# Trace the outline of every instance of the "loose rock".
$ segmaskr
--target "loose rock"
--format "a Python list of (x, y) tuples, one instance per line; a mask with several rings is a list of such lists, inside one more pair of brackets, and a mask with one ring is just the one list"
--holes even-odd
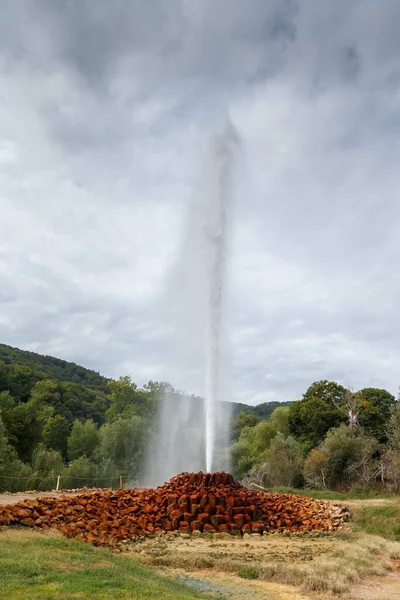
[(208, 474), (200, 472), (175, 476), (170, 481), (155, 489), (145, 489), (109, 490), (75, 496), (43, 497), (33, 501), (28, 500), (12, 505), (0, 506), (0, 525), (21, 525), (44, 529), (51, 527), (58, 529), (63, 535), (97, 545), (113, 546), (120, 542), (143, 536), (175, 531), (185, 535), (195, 533), (228, 533), (232, 535), (259, 534), (266, 532), (327, 532), (339, 529), (348, 518), (348, 510), (340, 505), (289, 494), (265, 493), (246, 488), (235, 481), (231, 475), (223, 472)]

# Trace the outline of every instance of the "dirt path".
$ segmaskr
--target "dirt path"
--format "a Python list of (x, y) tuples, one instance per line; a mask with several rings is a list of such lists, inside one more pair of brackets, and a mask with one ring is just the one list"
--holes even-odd
[(193, 572), (189, 575), (182, 571), (176, 570), (170, 574), (197, 591), (215, 595), (216, 597), (221, 596), (230, 600), (314, 600), (310, 596), (306, 596), (301, 593), (293, 586), (269, 582), (248, 580), (244, 580), (234, 575), (215, 572), (209, 572), (205, 575), (204, 571)]
[(21, 501), (28, 500), (33, 500), (40, 497), (53, 497), (66, 495), (67, 496), (76, 496), (85, 493), (94, 493), (100, 490), (90, 489), (80, 489), (82, 490), (66, 491), (62, 491), (40, 492), (36, 491), (19, 493), (13, 494), (10, 493), (0, 494), (0, 505), (14, 504)]
[(392, 574), (386, 577), (370, 579), (362, 585), (356, 586), (352, 589), (352, 597), (356, 600), (400, 600), (400, 572), (396, 574)]
[(326, 600), (330, 598), (340, 598), (344, 600), (400, 600), (400, 574), (391, 574), (385, 577), (369, 579), (363, 584), (350, 588), (348, 592), (339, 596), (332, 596), (328, 594), (321, 595), (314, 593), (306, 594), (294, 586), (262, 581), (244, 580), (234, 575), (208, 571), (191, 572), (190, 576), (186, 573), (175, 569), (171, 574), (197, 591), (226, 597), (230, 600)]

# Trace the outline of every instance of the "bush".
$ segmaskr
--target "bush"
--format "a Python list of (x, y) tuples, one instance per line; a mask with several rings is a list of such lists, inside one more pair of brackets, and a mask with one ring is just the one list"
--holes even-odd
[(335, 488), (342, 486), (348, 487), (356, 483), (367, 485), (374, 479), (376, 471), (374, 456), (379, 446), (377, 440), (356, 432), (345, 424), (340, 427), (330, 430), (320, 447), (311, 451), (305, 462), (304, 469), (304, 477), (307, 484), (311, 487), (315, 487), (320, 489)]
[(84, 487), (93, 487), (96, 482), (96, 467), (86, 456), (81, 456), (81, 457), (71, 462), (64, 472), (62, 479), (62, 487), (70, 489)]
[(269, 476), (271, 482), (273, 486), (299, 486), (302, 482), (302, 476), (303, 458), (300, 445), (290, 436), (286, 438), (282, 433), (278, 433), (271, 443), (268, 454)]
[(386, 477), (389, 487), (394, 491), (400, 491), (400, 451), (396, 450), (388, 449), (384, 455), (383, 462), (385, 467)]
[(13, 493), (32, 489), (32, 471), (31, 467), (15, 457), (0, 467), (0, 491), (3, 492), (7, 491)]
[(34, 489), (44, 491), (54, 489), (56, 486), (58, 475), (61, 475), (64, 469), (64, 464), (61, 454), (55, 450), (46, 448), (43, 444), (38, 444), (34, 451), (32, 461), (32, 469), (33, 469), (31, 485)]

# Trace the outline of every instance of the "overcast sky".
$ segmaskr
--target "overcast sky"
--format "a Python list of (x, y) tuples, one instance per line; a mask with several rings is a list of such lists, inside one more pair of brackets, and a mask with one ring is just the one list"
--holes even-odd
[(181, 297), (171, 284), (181, 250), (187, 207), (197, 191), (201, 169), (213, 132), (228, 110), (242, 140), (237, 167), (229, 270), (227, 328), (229, 336), (230, 399), (255, 404), (270, 400), (295, 400), (316, 379), (332, 379), (355, 387), (380, 386), (396, 393), (400, 380), (400, 162), (400, 3), (396, 0), (165, 0), (3, 0), (0, 23), (0, 342), (70, 360), (114, 377), (129, 374), (140, 385), (150, 379), (167, 381), (190, 392), (201, 393), (202, 368), (181, 359), (186, 349), (171, 340), (165, 304), (180, 306)]

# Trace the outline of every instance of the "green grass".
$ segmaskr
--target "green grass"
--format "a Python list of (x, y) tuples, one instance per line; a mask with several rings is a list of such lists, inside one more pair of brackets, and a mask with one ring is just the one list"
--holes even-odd
[(400, 543), (400, 499), (395, 503), (385, 506), (367, 506), (358, 508), (355, 512), (353, 519), (353, 523), (356, 530), (383, 537)]
[(10, 529), (0, 532), (0, 598), (6, 600), (58, 600), (83, 600), (96, 598), (96, 600), (145, 599), (171, 600), (175, 599), (190, 600), (197, 598), (209, 598), (170, 578), (161, 577), (149, 568), (142, 566), (130, 557), (119, 554), (113, 554), (110, 550), (97, 548), (77, 541), (65, 539), (55, 535), (47, 535), (27, 530)]
[(245, 579), (256, 579), (259, 577), (260, 571), (259, 567), (256, 565), (243, 565), (238, 567), (237, 571), (237, 575), (242, 578)]
[(397, 496), (391, 492), (376, 491), (372, 490), (367, 490), (359, 487), (355, 487), (346, 492), (341, 492), (329, 490), (321, 490), (302, 488), (300, 489), (288, 487), (275, 487), (270, 489), (270, 491), (286, 494), (293, 494), (310, 497), (316, 499), (338, 501), (362, 499), (387, 498), (394, 498)]

